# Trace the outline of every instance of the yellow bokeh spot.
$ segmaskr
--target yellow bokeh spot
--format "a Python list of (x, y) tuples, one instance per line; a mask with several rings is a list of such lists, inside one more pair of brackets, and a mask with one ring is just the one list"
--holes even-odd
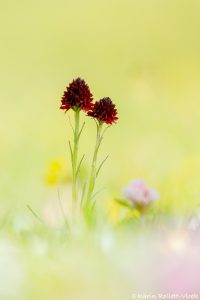
[(63, 159), (55, 159), (50, 162), (48, 166), (46, 175), (45, 176), (45, 180), (46, 184), (51, 186), (57, 184), (57, 183), (66, 182), (70, 177), (68, 173), (68, 170), (66, 170), (65, 165), (65, 163)]

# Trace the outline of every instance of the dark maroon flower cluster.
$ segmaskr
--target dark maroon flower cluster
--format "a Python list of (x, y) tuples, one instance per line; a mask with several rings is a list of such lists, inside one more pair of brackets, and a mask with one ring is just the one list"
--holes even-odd
[(85, 82), (85, 81), (80, 78), (77, 78), (70, 83), (61, 100), (62, 104), (61, 103), (60, 109), (67, 110), (71, 109), (76, 109), (78, 108), (87, 111), (91, 109), (93, 105), (92, 100), (93, 102), (93, 96), (91, 92), (90, 91), (89, 87)]
[(115, 123), (118, 118), (117, 115), (117, 111), (114, 105), (109, 97), (106, 97), (98, 101), (96, 101), (93, 107), (87, 114), (87, 115), (97, 119), (100, 122), (110, 124)]
[(60, 109), (66, 110), (72, 109), (74, 110), (79, 109), (88, 112), (87, 115), (97, 119), (99, 122), (109, 124), (115, 123), (118, 118), (117, 115), (117, 111), (114, 105), (109, 97), (106, 97), (98, 101), (93, 104), (93, 96), (88, 86), (85, 81), (80, 78), (77, 78), (70, 83), (63, 95), (61, 100), (61, 104)]

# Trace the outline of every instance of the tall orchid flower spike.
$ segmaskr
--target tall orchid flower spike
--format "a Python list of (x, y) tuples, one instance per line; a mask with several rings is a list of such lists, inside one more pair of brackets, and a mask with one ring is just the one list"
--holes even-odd
[(80, 128), (80, 111), (82, 110), (86, 112), (92, 109), (93, 105), (92, 100), (93, 102), (93, 96), (88, 86), (85, 81), (80, 78), (77, 78), (71, 82), (64, 92), (63, 96), (62, 96), (60, 109), (67, 111), (71, 109), (74, 111), (74, 129), (72, 125), (74, 135), (73, 142), (73, 149), (70, 142), (69, 142), (72, 164), (72, 208), (74, 213), (76, 209), (77, 197), (77, 178), (78, 173), (83, 156), (78, 165), (78, 152), (80, 136), (82, 132), (84, 125)]
[(115, 105), (109, 97), (107, 97), (95, 102), (95, 103), (91, 110), (88, 111), (87, 115), (95, 119), (97, 127), (96, 141), (94, 149), (94, 152), (92, 160), (91, 168), (88, 186), (86, 201), (86, 207), (88, 207), (91, 203), (91, 201), (94, 196), (93, 194), (95, 186), (96, 179), (101, 168), (106, 159), (103, 160), (99, 167), (97, 167), (97, 163), (98, 151), (100, 147), (104, 133), (106, 128), (103, 130), (103, 126), (104, 124), (108, 124), (110, 126), (118, 120), (117, 114), (117, 110), (115, 107)]

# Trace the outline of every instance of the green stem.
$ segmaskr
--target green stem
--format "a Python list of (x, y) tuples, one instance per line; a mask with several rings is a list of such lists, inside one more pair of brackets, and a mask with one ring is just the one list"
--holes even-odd
[(72, 209), (74, 213), (76, 209), (77, 197), (77, 167), (78, 157), (78, 153), (79, 135), (79, 131), (80, 115), (80, 111), (78, 108), (74, 113), (75, 120), (74, 137), (73, 151), (72, 160)]
[(97, 123), (97, 129), (96, 142), (95, 146), (94, 151), (92, 162), (90, 175), (89, 179), (88, 190), (86, 200), (86, 207), (88, 207), (91, 201), (91, 200), (95, 185), (97, 168), (96, 166), (97, 160), (98, 151), (102, 140), (101, 130), (102, 130), (103, 123), (99, 123), (98, 125)]

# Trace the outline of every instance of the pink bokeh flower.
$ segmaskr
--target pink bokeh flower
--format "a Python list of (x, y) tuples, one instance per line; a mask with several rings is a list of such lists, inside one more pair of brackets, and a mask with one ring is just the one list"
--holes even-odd
[(133, 181), (124, 189), (123, 193), (126, 198), (139, 209), (142, 210), (148, 206), (153, 202), (159, 199), (159, 193), (155, 190), (154, 189), (147, 186), (146, 185), (144, 181), (145, 180), (138, 179)]

